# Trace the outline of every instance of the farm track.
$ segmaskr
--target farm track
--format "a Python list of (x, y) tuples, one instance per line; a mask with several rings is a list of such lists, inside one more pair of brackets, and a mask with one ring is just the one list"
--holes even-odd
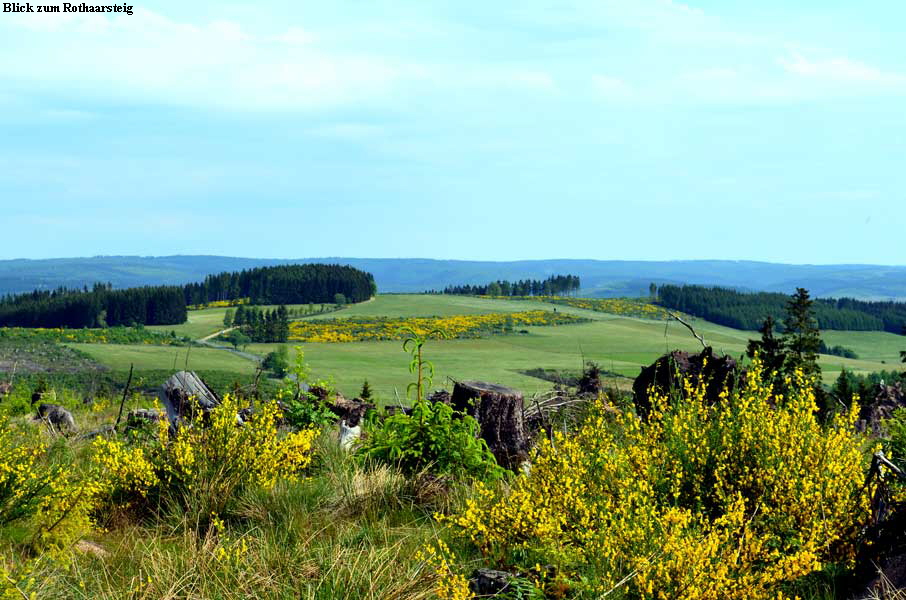
[(213, 337), (220, 334), (219, 333), (196, 341), (196, 343), (212, 348), (228, 351), (242, 358), (252, 361), (256, 363), (260, 363), (262, 359), (257, 355), (221, 345), (215, 344), (209, 341)]

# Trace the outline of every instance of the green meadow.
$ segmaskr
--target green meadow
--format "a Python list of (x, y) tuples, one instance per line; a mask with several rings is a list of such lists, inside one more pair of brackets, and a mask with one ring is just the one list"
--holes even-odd
[[(583, 360), (597, 362), (603, 369), (615, 375), (609, 382), (627, 388), (640, 369), (662, 354), (673, 349), (696, 351), (702, 347), (681, 323), (648, 320), (526, 300), (503, 300), (462, 296), (426, 295), (381, 295), (368, 302), (348, 306), (336, 312), (302, 318), (441, 316), (514, 312), (528, 310), (556, 310), (589, 318), (587, 323), (549, 327), (527, 327), (516, 333), (476, 339), (447, 340), (431, 339), (425, 346), (425, 355), (435, 366), (434, 388), (450, 387), (450, 380), (486, 380), (518, 388), (529, 395), (550, 390), (551, 383), (521, 373), (532, 368), (578, 371)], [(411, 381), (407, 357), (398, 341), (371, 341), (367, 342), (300, 344), (314, 377), (331, 379), (345, 395), (355, 395), (366, 378), (383, 402), (405, 399), (406, 384)], [(70, 344), (113, 370), (128, 369), (133, 362), (140, 371), (188, 367), (192, 369), (250, 374), (256, 363), (225, 349), (101, 344)], [(843, 368), (861, 373), (898, 368), (900, 350), (906, 349), (906, 337), (881, 332), (826, 331), (821, 333), (828, 346), (841, 345), (856, 351), (860, 359), (822, 356), (820, 361), (826, 382), (832, 382)], [(749, 339), (758, 336), (755, 332), (740, 331), (693, 318), (691, 324), (717, 352), (741, 358)], [(199, 339), (222, 330), (225, 307), (190, 311), (187, 324), (148, 328)], [(246, 352), (262, 357), (278, 346), (274, 344), (250, 344)]]
[(128, 371), (132, 363), (137, 371), (148, 370), (158, 370), (183, 369), (186, 365), (191, 370), (203, 370), (233, 372), (246, 374), (254, 371), (255, 363), (225, 350), (215, 348), (191, 346), (178, 347), (141, 345), (93, 344), (66, 344), (89, 355), (94, 360), (115, 371)]

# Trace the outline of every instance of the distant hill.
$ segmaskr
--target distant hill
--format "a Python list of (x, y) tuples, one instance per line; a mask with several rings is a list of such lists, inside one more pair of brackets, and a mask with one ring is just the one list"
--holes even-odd
[(608, 261), (561, 259), (499, 262), (420, 259), (314, 258), (288, 259), (259, 259), (213, 256), (177, 256), (162, 257), (113, 256), (32, 260), (22, 259), (0, 261), (0, 294), (23, 292), (32, 290), (89, 285), (95, 282), (109, 282), (116, 288), (153, 284), (181, 284), (201, 280), (208, 274), (274, 265), (311, 262), (346, 264), (374, 274), (380, 292), (417, 292), (459, 284), (477, 284), (497, 280), (542, 279), (555, 274), (577, 274), (582, 279), (582, 294), (593, 296), (638, 296), (647, 294), (649, 283), (684, 283), (725, 286), (744, 290), (792, 293), (797, 286), (805, 287), (815, 296), (906, 300), (906, 267), (869, 265), (794, 265), (749, 261), (706, 260), (702, 261)]

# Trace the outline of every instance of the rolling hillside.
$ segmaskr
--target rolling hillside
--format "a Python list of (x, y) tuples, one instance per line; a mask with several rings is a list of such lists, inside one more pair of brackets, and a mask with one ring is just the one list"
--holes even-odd
[(22, 259), (0, 261), (0, 294), (55, 288), (60, 286), (79, 287), (97, 282), (110, 282), (117, 288), (153, 284), (180, 284), (202, 280), (207, 274), (281, 264), (315, 262), (346, 264), (373, 273), (381, 293), (411, 293), (458, 284), (477, 284), (499, 279), (513, 280), (545, 277), (555, 274), (575, 274), (581, 277), (584, 296), (636, 296), (647, 294), (649, 282), (712, 284), (749, 290), (791, 292), (798, 286), (808, 288), (813, 296), (830, 297), (847, 296), (866, 299), (906, 299), (906, 266), (850, 265), (792, 265), (747, 261), (639, 261), (543, 260), (502, 262), (441, 260), (410, 258), (341, 258), (259, 259), (215, 256), (175, 256), (161, 257), (107, 256), (103, 257), (32, 260)]

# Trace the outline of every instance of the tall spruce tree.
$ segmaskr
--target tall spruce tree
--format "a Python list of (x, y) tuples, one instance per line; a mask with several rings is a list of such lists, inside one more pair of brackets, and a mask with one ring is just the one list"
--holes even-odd
[(764, 371), (764, 380), (771, 382), (775, 390), (779, 389), (779, 385), (782, 381), (785, 359), (785, 353), (782, 340), (774, 335), (776, 325), (773, 317), (768, 315), (759, 331), (761, 335), (761, 340), (749, 340), (746, 353), (749, 358), (753, 358), (758, 355), (762, 363)]
[(808, 291), (803, 288), (797, 288), (796, 292), (787, 303), (782, 341), (785, 351), (784, 372), (790, 376), (795, 370), (800, 369), (807, 375), (820, 376), (820, 368), (817, 362), (821, 342), (817, 319), (814, 315), (814, 301), (810, 299)]

